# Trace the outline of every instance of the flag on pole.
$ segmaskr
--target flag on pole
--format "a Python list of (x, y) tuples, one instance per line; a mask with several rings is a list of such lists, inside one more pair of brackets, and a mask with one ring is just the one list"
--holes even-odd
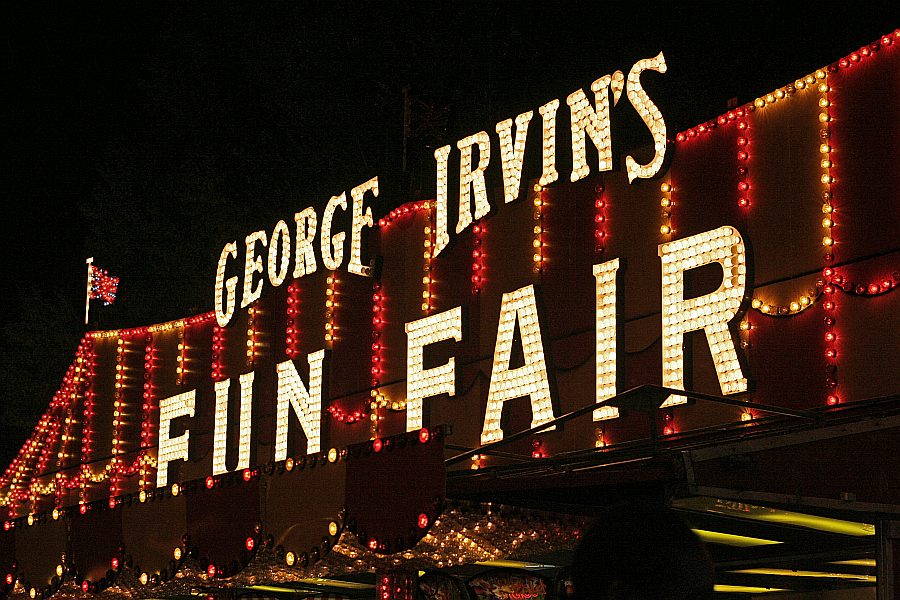
[(108, 272), (95, 266), (92, 266), (92, 284), (91, 299), (103, 299), (104, 305), (108, 306), (115, 301), (119, 279), (108, 274)]
[(112, 276), (105, 270), (97, 267), (93, 265), (93, 257), (86, 259), (87, 267), (86, 303), (85, 308), (85, 324), (88, 324), (89, 306), (90, 300), (95, 299), (100, 299), (108, 306), (114, 302), (116, 298), (117, 288), (119, 282), (119, 278)]

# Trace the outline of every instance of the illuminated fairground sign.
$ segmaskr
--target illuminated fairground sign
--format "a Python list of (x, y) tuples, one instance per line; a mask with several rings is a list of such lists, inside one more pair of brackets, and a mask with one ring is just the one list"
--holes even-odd
[[(547, 428), (509, 442), (504, 451), (540, 459), (570, 452), (601, 452), (647, 437), (647, 420), (606, 401), (645, 383), (738, 399), (727, 405), (692, 404), (676, 392), (663, 399), (653, 433), (665, 443), (714, 427), (753, 427), (764, 417), (753, 406), (814, 410), (897, 392), (900, 343), (896, 288), (900, 282), (898, 141), (900, 137), (899, 35), (893, 33), (831, 65), (670, 138), (662, 116), (640, 83), (667, 70), (662, 54), (600, 78), (566, 97), (567, 112), (557, 98), (538, 107), (540, 127), (531, 111), (435, 151), (436, 199), (406, 203), (375, 220), (369, 203), (380, 193), (377, 176), (329, 199), (322, 211), (305, 207), (275, 225), (224, 245), (216, 272), (213, 311), (166, 324), (86, 334), (59, 391), (33, 434), (0, 481), (0, 501), (7, 515), (0, 537), (0, 577), (45, 597), (74, 580), (88, 593), (109, 585), (129, 568), (140, 585), (170, 581), (189, 557), (201, 563), (206, 579), (236, 575), (263, 546), (275, 549), (283, 568), (307, 569), (351, 532), (362, 553), (420, 557), (445, 495), (445, 438), (451, 425), (454, 447), (473, 449), (471, 458), (450, 468), (485, 469), (504, 459), (475, 449), (541, 425)], [(619, 110), (637, 113), (647, 145), (618, 161), (610, 131)], [(594, 416), (557, 425), (558, 416), (587, 408)], [(541, 165), (533, 180), (523, 176), (528, 156)]]
[[(566, 98), (570, 111), (572, 161), (571, 182), (578, 181), (590, 174), (586, 138), (590, 139), (597, 151), (597, 172), (611, 171), (614, 167), (611, 135), (610, 95), (615, 106), (624, 92), (650, 132), (655, 153), (649, 163), (641, 164), (630, 154), (624, 160), (629, 181), (654, 177), (663, 165), (667, 143), (665, 123), (660, 112), (641, 86), (640, 77), (644, 70), (666, 71), (665, 56), (661, 53), (654, 58), (637, 61), (626, 76), (620, 71), (601, 77), (590, 85), (595, 98), (593, 105), (580, 88)], [(268, 245), (266, 265), (269, 283), (274, 287), (282, 286), (290, 271), (295, 279), (317, 272), (317, 253), (324, 267), (332, 272), (343, 267), (347, 232), (332, 233), (336, 210), (348, 211), (346, 192), (329, 199), (322, 215), (322, 224), (317, 236), (318, 216), (312, 206), (294, 214), (294, 236), (284, 220), (278, 222), (268, 237), (265, 230), (253, 232), (245, 238), (243, 281), (240, 307), (246, 308), (260, 298), (265, 278), (254, 279), (263, 271), (263, 258), (257, 255), (257, 245)], [(490, 165), (492, 141), (486, 130), (459, 140), (459, 209), (455, 233), (460, 234), (491, 211), (485, 173)], [(519, 199), (528, 131), (534, 111), (528, 111), (516, 116), (514, 133), (512, 118), (495, 125), (500, 147), (504, 201), (509, 203)], [(358, 275), (372, 276), (372, 267), (362, 264), (362, 231), (374, 225), (371, 209), (364, 206), (366, 192), (378, 197), (379, 189), (377, 177), (351, 189), (350, 257), (345, 270)], [(437, 199), (434, 203), (434, 244), (428, 248), (436, 258), (451, 240), (448, 231), (448, 164), (452, 147), (448, 145), (435, 150)], [(217, 322), (222, 327), (229, 325), (236, 307), (238, 276), (225, 277), (229, 259), (237, 256), (237, 242), (229, 242), (222, 250), (215, 280), (215, 306)], [(539, 185), (548, 185), (558, 180), (556, 153), (556, 123), (559, 100), (555, 98), (538, 109), (542, 119), (542, 172)], [(478, 148), (477, 166), (473, 168), (473, 151)]]

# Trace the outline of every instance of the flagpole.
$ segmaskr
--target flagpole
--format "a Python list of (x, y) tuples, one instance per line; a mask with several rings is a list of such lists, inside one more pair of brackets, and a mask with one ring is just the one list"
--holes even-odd
[(86, 299), (85, 304), (85, 325), (87, 325), (89, 321), (89, 304), (91, 296), (92, 288), (92, 267), (93, 257), (91, 257), (86, 259), (87, 269)]

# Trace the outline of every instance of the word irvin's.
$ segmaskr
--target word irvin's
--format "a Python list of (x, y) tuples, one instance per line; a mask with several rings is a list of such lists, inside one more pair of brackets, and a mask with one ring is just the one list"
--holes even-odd
[[(667, 71), (664, 57), (661, 52), (656, 57), (637, 61), (625, 76), (621, 70), (599, 78), (590, 85), (595, 98), (592, 104), (581, 88), (566, 97), (570, 115), (572, 158), (571, 182), (581, 179), (590, 173), (586, 139), (590, 139), (597, 151), (597, 171), (613, 170), (610, 106), (618, 103), (624, 93), (650, 132), (654, 146), (654, 157), (646, 164), (640, 164), (630, 154), (624, 159), (628, 180), (654, 177), (663, 165), (666, 148), (666, 126), (660, 112), (641, 85), (640, 77), (644, 70)], [(317, 253), (325, 269), (336, 270), (343, 265), (347, 232), (332, 233), (332, 221), (337, 210), (349, 210), (345, 192), (331, 198), (324, 209), (320, 228), (315, 210), (310, 206), (294, 215), (295, 230), (293, 237), (285, 220), (279, 221), (269, 236), (264, 229), (251, 233), (245, 239), (240, 308), (246, 307), (259, 298), (263, 287), (263, 255), (257, 253), (258, 244), (267, 249), (266, 271), (270, 285), (278, 287), (286, 280), (292, 258), (294, 279), (317, 271)], [(485, 174), (491, 160), (491, 138), (485, 130), (457, 141), (459, 153), (459, 207), (455, 233), (460, 235), (469, 225), (490, 213)], [(505, 204), (519, 198), (528, 130), (534, 111), (527, 111), (512, 119), (499, 122), (495, 128), (498, 136)], [(370, 277), (373, 269), (362, 262), (362, 229), (374, 226), (371, 208), (362, 204), (367, 191), (378, 197), (378, 181), (375, 177), (351, 190), (351, 221), (348, 272)], [(237, 241), (224, 245), (219, 259), (215, 283), (215, 311), (218, 324), (224, 327), (229, 323), (236, 310), (239, 276), (225, 277), (228, 260), (238, 258)], [(448, 174), (451, 145), (436, 149), (435, 245), (433, 254), (436, 258), (450, 241), (448, 226)], [(539, 107), (542, 124), (542, 172), (539, 184), (547, 185), (558, 180), (559, 174), (556, 167), (556, 119), (560, 101), (555, 99)], [(472, 166), (477, 147), (477, 165)]]
[[(742, 371), (729, 325), (738, 315), (744, 303), (747, 284), (746, 249), (738, 231), (727, 226), (660, 245), (662, 305), (662, 385), (684, 390), (684, 335), (691, 331), (704, 330), (723, 395), (747, 391), (747, 380)], [(527, 396), (530, 401), (533, 427), (547, 423), (555, 418), (535, 288), (529, 285), (502, 295), (481, 442), (486, 443), (503, 438), (500, 423), (504, 402)], [(462, 341), (462, 307), (457, 307), (404, 324), (407, 337), (406, 428), (409, 432), (423, 427), (423, 400), (443, 395), (456, 396), (456, 357), (437, 367), (424, 368), (425, 347), (443, 341)], [(287, 459), (290, 412), (294, 414), (307, 439), (307, 453), (320, 452), (325, 349), (308, 354), (309, 378), (305, 385), (292, 359), (277, 364), (276, 421), (274, 461)], [(616, 395), (617, 389), (617, 333), (616, 283), (620, 260), (615, 259), (592, 266), (595, 283), (595, 401), (599, 403)], [(173, 419), (194, 416), (196, 389), (160, 400), (157, 486), (167, 485), (169, 462), (188, 459), (189, 427), (177, 437), (170, 437)], [(213, 448), (213, 476), (226, 472), (228, 397), (231, 378), (214, 383), (216, 402)], [(239, 375), (240, 411), (238, 469), (249, 468), (254, 372)], [(715, 292), (685, 299), (684, 279), (686, 271), (717, 263), (724, 274)], [(521, 343), (524, 365), (510, 369), (513, 344)], [(617, 417), (616, 408), (601, 406), (594, 412), (594, 420)], [(663, 406), (685, 402), (683, 395), (669, 397)], [(514, 331), (520, 332), (518, 343), (515, 339)]]

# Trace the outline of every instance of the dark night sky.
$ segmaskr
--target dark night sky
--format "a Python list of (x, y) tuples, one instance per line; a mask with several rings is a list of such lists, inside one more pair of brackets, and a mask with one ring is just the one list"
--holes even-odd
[[(786, 11), (787, 2), (692, 3), (661, 2), (642, 8), (596, 1), (572, 3), (462, 2), (451, 3), (326, 3), (328, 12), (297, 3), (25, 3), (3, 10), (4, 164), (4, 252), (6, 275), (0, 350), (0, 430), (0, 463), (7, 464), (56, 389), (80, 337), (86, 255), (122, 278), (120, 301), (100, 314), (103, 329), (137, 325), (210, 310), (215, 260), (223, 243), (375, 176), (393, 182), (381, 199), (385, 206), (433, 193), (431, 146), (447, 144), (554, 98), (562, 98), (600, 76), (664, 51), (669, 69), (653, 90), (672, 133), (722, 113), (731, 96), (745, 102), (841, 57), (900, 25), (891, 2), (844, 3), (834, 13), (817, 5), (802, 14)], [(411, 182), (399, 178), (402, 89), (407, 84), (416, 100), (436, 109), (447, 107), (447, 118), (410, 143)]]

